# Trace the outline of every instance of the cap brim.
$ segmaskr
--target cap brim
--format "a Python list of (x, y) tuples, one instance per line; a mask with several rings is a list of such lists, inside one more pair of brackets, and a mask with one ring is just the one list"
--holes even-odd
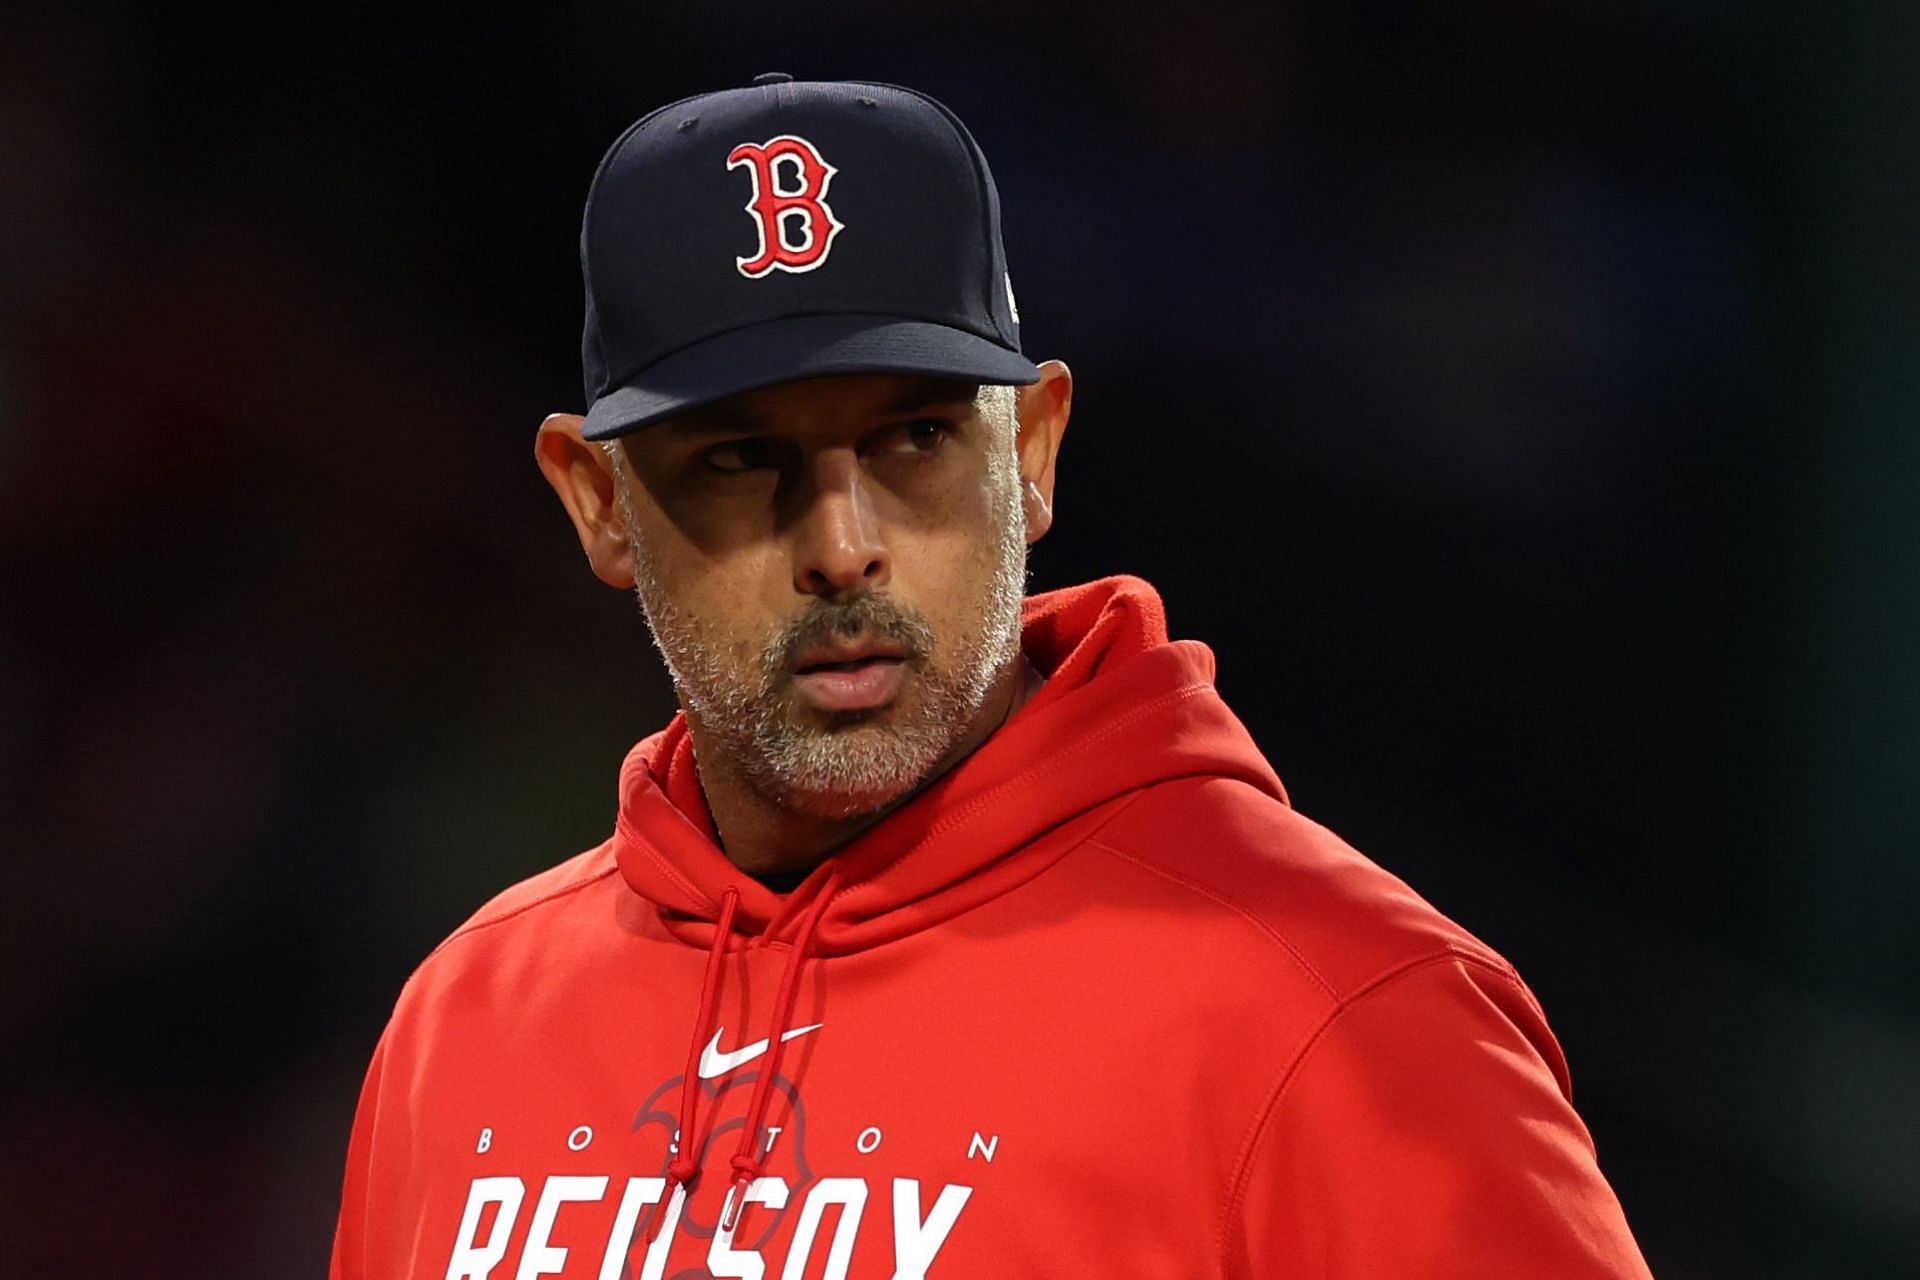
[(987, 383), (1025, 385), (1040, 380), (1039, 368), (1017, 352), (966, 331), (931, 322), (880, 316), (836, 314), (779, 318), (723, 333), (675, 352), (595, 401), (587, 413), (583, 433), (588, 440), (604, 440), (638, 429), (682, 411), (739, 393), (794, 379), (838, 374), (889, 373), (961, 378)]

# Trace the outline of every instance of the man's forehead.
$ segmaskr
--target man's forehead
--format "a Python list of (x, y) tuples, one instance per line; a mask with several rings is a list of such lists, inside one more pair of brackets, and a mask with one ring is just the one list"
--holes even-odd
[(679, 413), (649, 429), (677, 436), (746, 430), (761, 431), (840, 421), (898, 416), (928, 409), (969, 405), (976, 400), (982, 384), (970, 380), (914, 375), (882, 374), (854, 374), (798, 379), (744, 392)]

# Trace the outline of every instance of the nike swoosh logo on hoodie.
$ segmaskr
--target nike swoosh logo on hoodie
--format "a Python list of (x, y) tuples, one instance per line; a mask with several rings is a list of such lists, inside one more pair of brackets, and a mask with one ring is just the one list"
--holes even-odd
[[(718, 1047), (725, 1030), (720, 1027), (702, 1053), (698, 1069), (699, 1079), (712, 1079), (749, 1062), (766, 1052), (770, 1046), (770, 1039), (762, 1039), (731, 1051), (721, 1052)], [(812, 1024), (783, 1032), (780, 1038), (784, 1043), (824, 1026), (824, 1024)]]

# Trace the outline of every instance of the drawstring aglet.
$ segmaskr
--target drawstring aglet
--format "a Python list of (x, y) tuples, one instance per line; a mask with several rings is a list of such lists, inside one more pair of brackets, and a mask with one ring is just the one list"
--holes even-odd
[(740, 1214), (746, 1202), (746, 1194), (753, 1178), (747, 1173), (741, 1172), (731, 1185), (724, 1205), (720, 1224), (722, 1229), (731, 1233), (737, 1228)]
[(653, 1245), (657, 1238), (662, 1221), (666, 1215), (666, 1209), (676, 1189), (676, 1180), (669, 1176), (664, 1189), (665, 1194), (660, 1202), (652, 1207), (647, 1217), (645, 1228), (642, 1234), (644, 1242), (649, 1246)]
[(645, 1242), (651, 1245), (657, 1237), (660, 1226), (677, 1191), (689, 1185), (700, 1169), (698, 1165), (683, 1154), (671, 1162), (665, 1176), (662, 1198), (649, 1215), (644, 1233)]

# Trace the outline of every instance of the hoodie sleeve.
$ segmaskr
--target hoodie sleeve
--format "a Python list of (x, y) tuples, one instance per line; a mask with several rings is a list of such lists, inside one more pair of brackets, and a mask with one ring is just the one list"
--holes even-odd
[(349, 1142), (341, 1201), (328, 1280), (361, 1280), (368, 1276), (367, 1243), (370, 1191), (369, 1185), (383, 1065), (387, 1044), (385, 1034), (375, 1048), (361, 1091)]
[(1615, 1195), (1600, 1172), (1590, 1134), (1574, 1110), (1565, 1059), (1532, 994), (1513, 970), (1451, 952), (1402, 969), (1342, 1004), (1278, 1084), (1236, 1184), (1225, 1243), (1225, 1275), (1250, 1280), (1387, 1280), (1399, 1277), (1555, 1276), (1564, 1280), (1651, 1279)]

